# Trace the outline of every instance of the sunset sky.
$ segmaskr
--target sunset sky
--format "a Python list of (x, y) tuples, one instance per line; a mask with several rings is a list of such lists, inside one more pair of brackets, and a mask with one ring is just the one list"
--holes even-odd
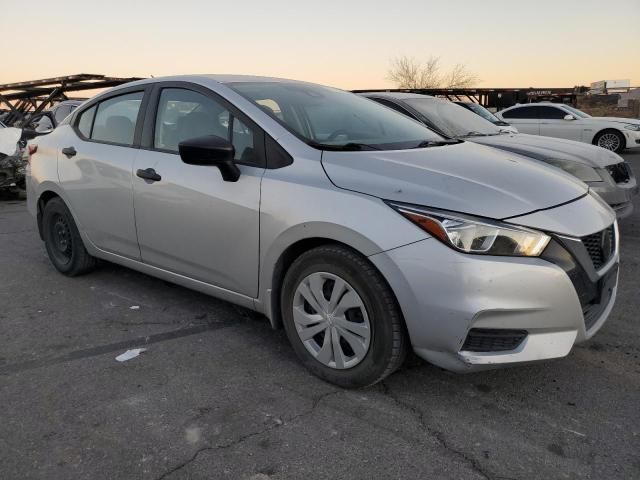
[(80, 73), (95, 73), (116, 76), (155, 76), (189, 73), (235, 73), (277, 76), (312, 81), (348, 89), (393, 87), (386, 74), (391, 59), (402, 54), (424, 60), (432, 55), (440, 57), (443, 68), (461, 62), (481, 78), (480, 87), (552, 87), (571, 86), (604, 79), (630, 79), (633, 85), (640, 85), (640, 0), (617, 0), (611, 3), (598, 0), (495, 0), (469, 1), (397, 0), (392, 2), (322, 0), (317, 2), (265, 0), (260, 1), (160, 0), (146, 2), (135, 0), (94, 1), (90, 0), (28, 1), (2, 0), (2, 19), (0, 83)]

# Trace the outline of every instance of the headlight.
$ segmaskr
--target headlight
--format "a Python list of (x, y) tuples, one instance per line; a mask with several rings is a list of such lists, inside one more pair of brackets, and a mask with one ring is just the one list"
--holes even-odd
[(461, 252), (475, 254), (506, 256), (539, 256), (550, 241), (550, 237), (541, 232), (490, 220), (481, 220), (465, 215), (445, 213), (417, 206), (398, 203), (388, 202), (389, 205), (420, 228), (452, 248)]
[(591, 167), (574, 161), (561, 159), (546, 159), (545, 162), (551, 165), (561, 169), (570, 174), (576, 177), (583, 182), (587, 182), (602, 181), (602, 179), (595, 169)]
[(629, 124), (624, 126), (625, 129), (635, 131), (640, 131), (640, 124)]

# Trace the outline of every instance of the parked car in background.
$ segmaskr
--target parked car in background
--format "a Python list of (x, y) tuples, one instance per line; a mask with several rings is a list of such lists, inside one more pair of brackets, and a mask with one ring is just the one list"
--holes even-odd
[(454, 101), (453, 103), (467, 109), (476, 114), (504, 130), (514, 133), (518, 133), (517, 129), (508, 123), (498, 118), (491, 112), (483, 106), (477, 103), (469, 102), (458, 101)]
[(83, 102), (79, 100), (66, 100), (57, 104), (45, 112), (46, 114), (41, 115), (29, 121), (28, 126), (38, 132), (43, 133), (51, 131), (59, 124), (73, 111)]
[(627, 217), (633, 210), (632, 197), (638, 193), (637, 181), (628, 163), (617, 154), (599, 147), (568, 140), (523, 134), (506, 133), (490, 122), (450, 101), (425, 95), (394, 92), (374, 92), (361, 94), (398, 111), (426, 125), (430, 128), (449, 138), (454, 138), (472, 142), (516, 153), (561, 169), (580, 179), (603, 198), (616, 212), (619, 218)]
[(566, 356), (574, 344), (592, 337), (606, 321), (616, 298), (619, 251), (617, 224), (613, 211), (583, 183), (565, 173), (512, 153), (446, 138), (403, 115), (354, 94), (304, 82), (247, 76), (179, 76), (145, 80), (110, 89), (78, 108), (51, 133), (32, 140), (27, 182), (28, 202), (51, 261), (61, 273), (72, 276), (87, 272), (102, 258), (265, 313), (275, 328), (281, 324), (302, 363), (319, 377), (346, 388), (375, 384), (398, 368), (409, 349), (434, 364), (457, 371), (472, 371)]
[(25, 161), (23, 157), (24, 151), (24, 143), (22, 130), (17, 128), (9, 128), (0, 122), (0, 192), (14, 196), (19, 193), (19, 189), (24, 189), (25, 185)]
[(523, 133), (561, 138), (593, 144), (618, 153), (627, 148), (640, 148), (640, 120), (627, 118), (609, 117), (593, 117), (579, 110), (568, 105), (557, 103), (532, 103), (530, 104), (519, 104), (496, 113), (497, 117), (514, 125), (519, 131)]

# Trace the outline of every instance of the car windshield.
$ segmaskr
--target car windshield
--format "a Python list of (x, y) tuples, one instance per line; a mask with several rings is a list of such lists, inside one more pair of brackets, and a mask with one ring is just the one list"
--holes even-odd
[(579, 110), (568, 105), (564, 105), (564, 108), (568, 110), (573, 114), (579, 118), (591, 118), (591, 116)]
[(456, 137), (485, 136), (501, 134), (501, 130), (492, 123), (464, 108), (449, 101), (438, 99), (424, 97), (426, 98), (411, 98), (403, 100), (425, 117), (430, 123), (447, 136)]
[(476, 114), (493, 123), (500, 122), (500, 120), (487, 109), (481, 105), (474, 103), (467, 103), (468, 108)]
[(310, 145), (322, 149), (349, 150), (397, 150), (447, 144), (447, 140), (419, 123), (375, 102), (348, 92), (332, 88), (298, 82), (250, 82), (229, 84), (235, 91), (256, 104), (290, 131)]

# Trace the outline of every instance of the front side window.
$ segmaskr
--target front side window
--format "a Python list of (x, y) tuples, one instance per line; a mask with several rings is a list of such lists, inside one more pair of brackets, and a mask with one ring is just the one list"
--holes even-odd
[(254, 140), (253, 131), (239, 119), (232, 114), (222, 105), (214, 99), (194, 91), (178, 88), (165, 88), (161, 93), (156, 117), (154, 137), (154, 148), (178, 154), (180, 142), (202, 136), (215, 135), (231, 142), (235, 149), (234, 160), (251, 163), (255, 161)]
[(584, 112), (572, 107), (568, 105), (564, 105), (565, 110), (566, 109), (578, 118), (591, 118), (591, 116)]
[(520, 108), (515, 108), (507, 111), (502, 114), (503, 118), (524, 119), (535, 119), (539, 118), (538, 115), (538, 107), (518, 107)]
[(498, 127), (467, 109), (449, 101), (427, 97), (421, 98), (407, 98), (405, 102), (420, 113), (432, 124), (446, 135), (452, 137), (486, 136), (491, 135), (498, 135), (501, 133)]
[[(382, 150), (415, 148), (425, 142), (436, 142), (444, 140), (441, 136), (401, 114), (384, 107), (366, 98), (341, 90), (315, 85), (296, 82), (250, 82), (230, 84), (231, 88), (263, 109), (286, 128), (311, 146), (323, 149), (356, 149), (360, 148)], [(272, 107), (277, 104), (277, 111)]]
[(559, 108), (546, 106), (539, 107), (539, 118), (544, 119), (562, 120), (568, 113), (563, 110)]
[(114, 97), (106, 100), (98, 104), (96, 113), (90, 138), (97, 141), (101, 141), (129, 146), (133, 144), (135, 130), (139, 111), (144, 93), (142, 92), (137, 92)]

